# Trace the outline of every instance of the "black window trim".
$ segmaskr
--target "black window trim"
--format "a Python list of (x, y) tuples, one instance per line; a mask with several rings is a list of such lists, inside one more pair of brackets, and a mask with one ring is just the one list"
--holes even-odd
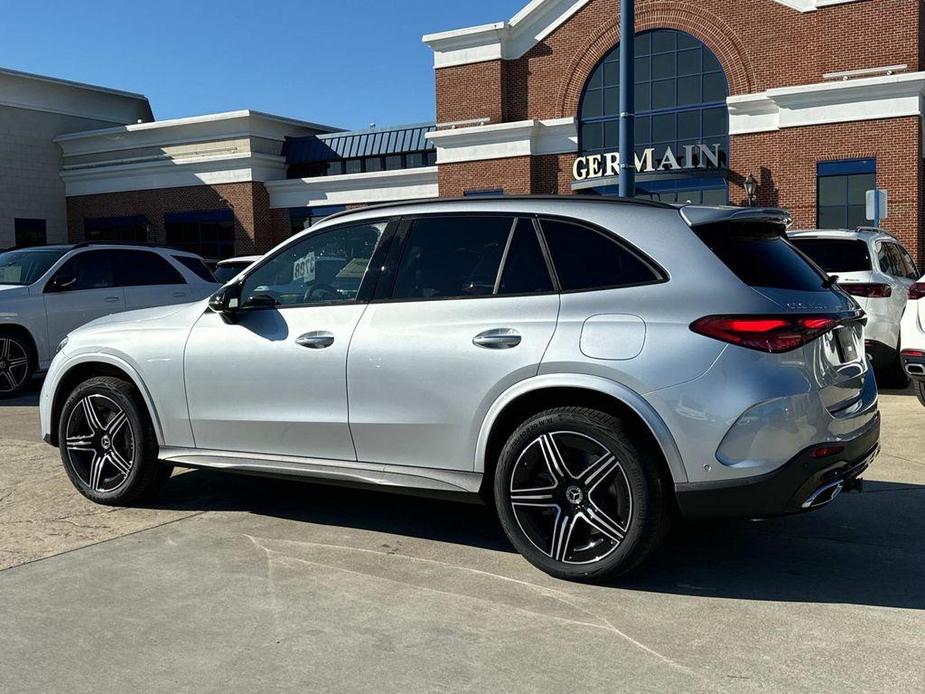
[(364, 225), (386, 224), (385, 229), (380, 237), (355, 298), (336, 301), (289, 304), (281, 304), (273, 306), (242, 306), (236, 309), (240, 312), (295, 309), (369, 304), (378, 284), (384, 263), (384, 255), (390, 247), (398, 221), (398, 217), (385, 217), (366, 220), (352, 220), (330, 227), (294, 236), (274, 253), (255, 262), (240, 279), (237, 284), (242, 288), (247, 279), (256, 271), (308, 237), (318, 237), (348, 228)]
[(569, 223), (582, 227), (601, 235), (633, 256), (652, 272), (656, 279), (644, 282), (626, 283), (597, 287), (568, 290), (562, 289), (555, 268), (554, 261), (545, 239), (545, 232), (540, 233), (543, 239), (543, 247), (553, 271), (554, 285), (560, 288), (559, 293), (565, 295), (649, 286), (670, 282), (670, 274), (659, 264), (616, 233), (602, 228), (585, 220), (553, 214), (543, 214), (534, 216), (542, 232), (542, 220)]
[[(497, 294), (498, 284), (505, 269), (507, 253), (519, 220), (533, 220), (534, 226), (546, 263), (547, 273), (551, 269), (548, 257), (548, 250), (545, 246), (545, 240), (536, 228), (535, 214), (500, 210), (496, 211), (471, 211), (424, 213), (402, 216), (395, 238), (394, 246), (385, 263), (380, 281), (371, 304), (425, 303), (471, 300), (504, 299), (556, 295), (560, 293), (558, 280), (554, 274), (550, 274), (553, 287), (551, 291), (508, 294)], [(456, 218), (462, 217), (511, 217), (512, 224), (498, 271), (494, 291), (490, 294), (471, 296), (397, 298), (393, 297), (399, 267), (410, 239), (410, 232), (414, 222), (419, 219)]]

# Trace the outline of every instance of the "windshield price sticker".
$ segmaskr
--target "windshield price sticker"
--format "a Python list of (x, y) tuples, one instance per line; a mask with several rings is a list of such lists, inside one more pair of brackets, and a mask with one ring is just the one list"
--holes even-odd
[(316, 259), (313, 251), (303, 257), (295, 261), (293, 265), (293, 281), (297, 281), (301, 280), (305, 283), (314, 282), (316, 274)]

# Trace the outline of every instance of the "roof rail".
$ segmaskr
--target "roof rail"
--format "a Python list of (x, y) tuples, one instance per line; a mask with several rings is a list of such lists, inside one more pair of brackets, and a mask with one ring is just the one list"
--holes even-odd
[(381, 203), (347, 210), (330, 215), (327, 219), (337, 218), (371, 210), (384, 210), (397, 207), (422, 206), (447, 203), (478, 203), (488, 201), (558, 201), (572, 203), (590, 203), (635, 205), (661, 209), (679, 209), (678, 205), (636, 198), (591, 196), (585, 195), (509, 195), (499, 194), (474, 197), (450, 197), (432, 198), (400, 202)]
[[(120, 241), (90, 240), (74, 243), (72, 248), (75, 249), (93, 246), (99, 246), (103, 245), (110, 246), (130, 246), (139, 247), (162, 248), (173, 250), (178, 250), (164, 244), (148, 242)], [(187, 251), (178, 251), (182, 253)]]

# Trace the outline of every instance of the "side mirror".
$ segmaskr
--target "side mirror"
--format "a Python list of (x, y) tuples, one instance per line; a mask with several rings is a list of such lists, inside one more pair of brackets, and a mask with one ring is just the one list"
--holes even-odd
[(77, 278), (74, 274), (59, 274), (53, 277), (49, 282), (46, 288), (46, 291), (57, 292), (67, 291), (74, 288), (77, 282)]
[(241, 283), (235, 283), (224, 286), (211, 296), (208, 303), (209, 309), (231, 319), (240, 307)]

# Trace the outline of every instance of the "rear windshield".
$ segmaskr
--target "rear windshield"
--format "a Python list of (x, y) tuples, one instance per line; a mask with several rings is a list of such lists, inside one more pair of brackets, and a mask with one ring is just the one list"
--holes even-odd
[(250, 266), (253, 263), (247, 262), (240, 263), (226, 264), (217, 266), (214, 272), (215, 281), (221, 284), (225, 284), (239, 274), (243, 270)]
[(804, 291), (822, 291), (826, 289), (823, 284), (827, 278), (820, 272), (782, 236), (779, 226), (752, 222), (727, 222), (706, 225), (694, 228), (696, 234), (733, 273), (749, 286)]
[(824, 270), (829, 273), (846, 272), (870, 271), (872, 267), (867, 244), (860, 240), (838, 239), (792, 239), (791, 243), (807, 255)]

